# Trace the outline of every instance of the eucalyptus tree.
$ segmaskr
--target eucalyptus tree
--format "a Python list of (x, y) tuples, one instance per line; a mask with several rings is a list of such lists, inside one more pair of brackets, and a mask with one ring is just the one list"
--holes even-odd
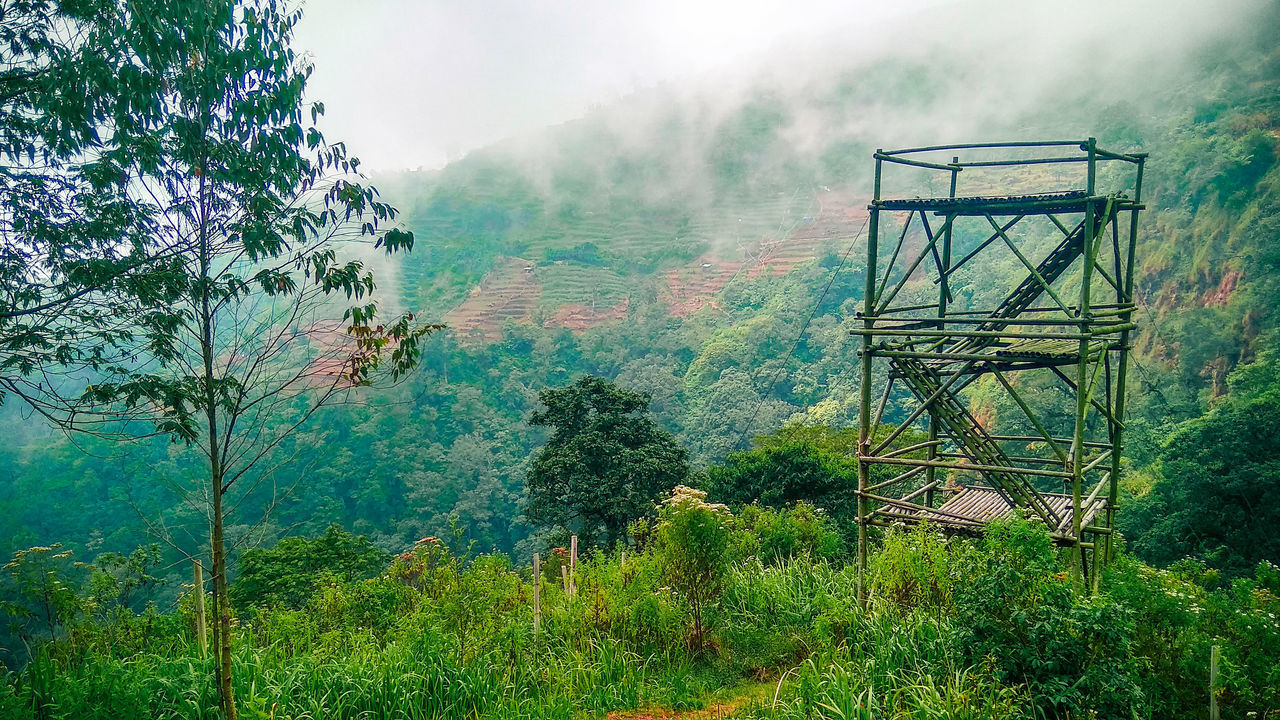
[(294, 444), (295, 432), (323, 406), (341, 401), (382, 375), (396, 379), (415, 365), (419, 340), (436, 326), (416, 324), (409, 313), (380, 324), (373, 276), (360, 258), (375, 249), (390, 253), (411, 248), (413, 235), (393, 227), (395, 213), (358, 174), (358, 163), (340, 143), (328, 144), (315, 126), (324, 106), (304, 100), (310, 65), (289, 46), (300, 12), (275, 0), (154, 0), (124, 22), (125, 42), (140, 54), (133, 71), (155, 86), (156, 113), (150, 124), (119, 143), (125, 151), (104, 156), (103, 166), (129, 178), (124, 190), (148, 217), (147, 240), (153, 252), (181, 248), (156, 276), (175, 300), (145, 304), (137, 315), (129, 361), (113, 367), (114, 378), (94, 385), (85, 395), (92, 402), (148, 417), (156, 429), (192, 446), (207, 474), (198, 482), (174, 482), (187, 501), (204, 507), (209, 518), (218, 694), (223, 715), (234, 720), (236, 713), (231, 680), (231, 612), (227, 592), (227, 519), (253, 494), (273, 496), (296, 481), (278, 476), (282, 468), (320, 449)]

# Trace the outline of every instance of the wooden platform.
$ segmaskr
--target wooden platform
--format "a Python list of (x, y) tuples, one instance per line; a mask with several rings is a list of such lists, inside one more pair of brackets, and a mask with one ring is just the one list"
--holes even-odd
[[(1015, 510), (993, 489), (982, 486), (960, 486), (943, 505), (935, 510), (923, 508), (914, 511), (898, 506), (885, 506), (874, 512), (877, 517), (891, 522), (896, 521), (909, 523), (930, 522), (948, 529), (973, 532), (979, 531), (988, 521), (1010, 517)], [(1051, 530), (1051, 536), (1060, 541), (1069, 537), (1072, 527), (1072, 495), (1059, 493), (1039, 493), (1058, 517), (1063, 518), (1059, 526)], [(1095, 498), (1091, 504), (1083, 497), (1084, 506), (1081, 527), (1091, 525), (1106, 505), (1105, 498)]]

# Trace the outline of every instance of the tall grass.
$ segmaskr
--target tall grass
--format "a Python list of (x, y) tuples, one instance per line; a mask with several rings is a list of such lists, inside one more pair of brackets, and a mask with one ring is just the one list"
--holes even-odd
[[(430, 571), (321, 588), (304, 610), (241, 610), (235, 634), (234, 688), (244, 718), (315, 720), (583, 719), (647, 707), (696, 710), (737, 683), (769, 684), (770, 692), (733, 712), (750, 720), (1040, 718), (1106, 717), (1119, 707), (1130, 707), (1142, 717), (1183, 717), (1204, 699), (1197, 654), (1214, 641), (1224, 646), (1227, 716), (1274, 711), (1269, 683), (1280, 663), (1279, 601), (1263, 583), (1214, 594), (1128, 559), (1114, 568), (1110, 594), (1094, 600), (1060, 592), (1052, 548), (1029, 541), (1012, 554), (1038, 553), (1036, 562), (1012, 569), (1002, 557), (1012, 551), (920, 533), (889, 537), (871, 567), (875, 598), (865, 613), (856, 604), (856, 568), (803, 556), (768, 563), (752, 556), (735, 561), (724, 573), (722, 594), (709, 613), (706, 652), (692, 653), (689, 611), (668, 587), (652, 553), (600, 554), (584, 559), (575, 596), (567, 596), (558, 583), (544, 582), (541, 633), (533, 634), (529, 569), (513, 572), (505, 558), (480, 558), (469, 564), (437, 556)], [(214, 720), (213, 662), (200, 658), (186, 615), (123, 619), (110, 629), (90, 624), (39, 650), (23, 672), (0, 681), (0, 720), (156, 718)], [(1158, 646), (1180, 654), (1157, 663), (1144, 659)], [(1019, 530), (982, 542), (1023, 544)], [(1174, 647), (1160, 640), (1175, 627), (1183, 639)]]

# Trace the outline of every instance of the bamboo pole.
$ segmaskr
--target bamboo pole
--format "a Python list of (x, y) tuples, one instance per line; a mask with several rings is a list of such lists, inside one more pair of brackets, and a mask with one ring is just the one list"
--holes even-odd
[(576, 597), (576, 576), (578, 552), (578, 537), (574, 534), (571, 539), (569, 574), (569, 594)]
[[(866, 590), (866, 575), (869, 551), (868, 536), (869, 507), (866, 495), (870, 480), (870, 467), (867, 456), (871, 454), (872, 423), (871, 412), (871, 387), (872, 373), (871, 334), (862, 335), (860, 398), (858, 455), (858, 488), (857, 503), (858, 537), (857, 572), (858, 579), (857, 598), (860, 607), (865, 609), (867, 597)], [(877, 243), (879, 228), (879, 208), (882, 174), (882, 162), (878, 148), (875, 163), (873, 198), (869, 215), (868, 247), (864, 301), (863, 330), (873, 330), (875, 321), (871, 318), (875, 313)]]
[[(1085, 390), (1088, 377), (1090, 348), (1087, 340), (1081, 340), (1079, 346), (1079, 357), (1075, 386), (1076, 402), (1073, 439), (1071, 450), (1072, 527), (1071, 534), (1074, 541), (1070, 571), (1073, 587), (1078, 592), (1084, 592), (1084, 549), (1081, 545), (1082, 505), (1083, 445), (1089, 401)], [(1086, 320), (1090, 317), (1091, 287), (1091, 267), (1094, 261), (1093, 246), (1095, 242), (1095, 204), (1091, 201), (1086, 203), (1084, 231), (1080, 235), (1081, 253), (1084, 259), (1079, 298), (1079, 316)], [(1090, 138), (1086, 145), (1089, 159), (1087, 177), (1087, 193), (1091, 198), (1095, 189), (1094, 139)]]
[(1217, 681), (1218, 667), (1220, 655), (1220, 645), (1214, 644), (1211, 649), (1209, 673), (1209, 693), (1210, 697), (1209, 708), (1209, 716), (1210, 720), (1219, 720), (1220, 714), (1217, 695)]
[(940, 461), (931, 461), (923, 459), (896, 458), (865, 456), (866, 462), (870, 464), (881, 464), (898, 465), (912, 467), (930, 467), (983, 472), (1005, 472), (1068, 479), (1072, 478), (1074, 474), (1067, 472), (1010, 466)]
[(540, 554), (534, 552), (533, 559), (533, 629), (535, 638), (539, 635), (541, 612), (541, 582), (542, 576)]
[(867, 488), (868, 491), (876, 491), (909, 479), (918, 475), (927, 468), (917, 467), (900, 474), (891, 479), (872, 485)]
[[(1118, 499), (1118, 484), (1122, 469), (1121, 456), (1123, 449), (1123, 424), (1126, 402), (1127, 369), (1130, 331), (1126, 329), (1121, 334), (1119, 342), (1120, 348), (1117, 371), (1115, 397), (1112, 417), (1115, 435), (1111, 438), (1112, 448), (1112, 465), (1106, 521), (1108, 529), (1114, 525), (1114, 514)], [(1125, 308), (1121, 319), (1132, 325), (1134, 266), (1136, 240), (1138, 229), (1138, 209), (1131, 211), (1124, 278), (1121, 282), (1123, 288), (1118, 304)], [(1142, 184), (1145, 158), (1140, 158), (1137, 165), (1134, 201), (1140, 204), (1142, 196)], [(1113, 558), (1112, 538), (1110, 533), (1106, 536), (1104, 562), (1110, 563)]]
[[(938, 319), (935, 331), (941, 334), (946, 333), (945, 318), (951, 295), (949, 277), (951, 270), (954, 217), (949, 217), (942, 236), (943, 248), (938, 277), (939, 290), (937, 311)], [(929, 412), (928, 427), (927, 460), (936, 461), (939, 443), (940, 421), (935, 410), (931, 408)], [(925, 487), (930, 488), (924, 495), (924, 505), (931, 508), (934, 504), (934, 489), (937, 485), (936, 468), (931, 466), (925, 468)], [(958, 167), (951, 172), (949, 190), (949, 198), (954, 199), (956, 195), (958, 176), (960, 171)], [(952, 164), (959, 164), (959, 157), (953, 155)], [(1010, 225), (1019, 221), (1015, 219)]]
[[(873, 335), (881, 337), (905, 337), (920, 340), (928, 338), (947, 340), (954, 338), (989, 338), (997, 340), (1014, 339), (1075, 340), (1096, 338), (1097, 333), (1067, 333), (1002, 331), (977, 331), (881, 328), (870, 331)], [(951, 321), (943, 316), (939, 316), (938, 320), (929, 322), (940, 324)], [(864, 334), (864, 330), (852, 329), (848, 334), (857, 335)]]
[(196, 614), (196, 629), (202, 659), (207, 656), (207, 632), (203, 570), (202, 563), (198, 560), (194, 560), (194, 581), (193, 590)]

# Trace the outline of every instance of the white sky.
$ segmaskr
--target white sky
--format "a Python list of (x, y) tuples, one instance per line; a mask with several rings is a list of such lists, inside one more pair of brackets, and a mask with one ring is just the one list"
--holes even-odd
[(343, 140), (369, 171), (438, 166), (470, 150), (522, 132), (581, 116), (588, 107), (663, 81), (704, 74), (759, 55), (777, 43), (794, 41), (847, 26), (851, 42), (882, 19), (936, 4), (941, 0), (800, 0), (768, 2), (740, 0), (306, 0), (295, 46), (311, 54), (316, 65), (309, 95), (326, 103), (326, 118), (321, 126), (329, 140)]

